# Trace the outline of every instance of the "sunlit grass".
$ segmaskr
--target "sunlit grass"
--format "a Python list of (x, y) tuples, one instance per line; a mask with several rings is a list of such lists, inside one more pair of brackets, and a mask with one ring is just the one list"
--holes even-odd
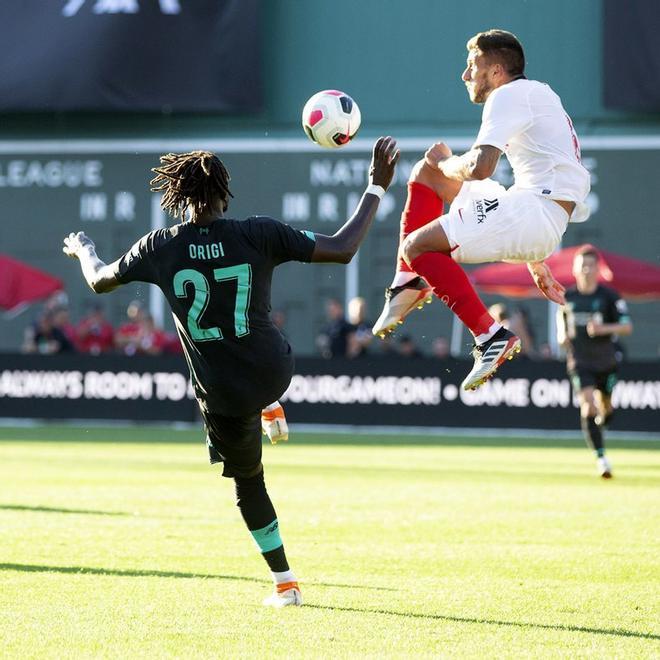
[(288, 445), (264, 448), (267, 483), (278, 513), (289, 559), (302, 584), (305, 607), (272, 612), (259, 605), (271, 587), (265, 564), (254, 548), (233, 501), (233, 484), (208, 465), (201, 432), (154, 429), (87, 429), (52, 427), (0, 430), (0, 613), (2, 657), (293, 657), (557, 657), (659, 657), (660, 651), (659, 609), (660, 443), (618, 443), (611, 452), (616, 478), (609, 482), (596, 478), (592, 456), (576, 441), (517, 441), (513, 449), (494, 439), (401, 438), (398, 445), (371, 437), (294, 436)]

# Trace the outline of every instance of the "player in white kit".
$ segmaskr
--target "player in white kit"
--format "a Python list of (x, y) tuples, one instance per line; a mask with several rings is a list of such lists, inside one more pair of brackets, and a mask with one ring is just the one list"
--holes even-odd
[[(462, 76), (472, 103), (484, 104), (481, 128), (472, 148), (458, 157), (442, 142), (434, 144), (412, 170), (408, 184), (408, 197), (401, 219), (400, 243), (395, 277), (386, 292), (385, 306), (372, 331), (382, 337), (393, 330), (414, 308), (430, 301), (432, 293), (442, 300), (468, 328), (475, 338), (474, 367), (462, 383), (464, 389), (474, 389), (490, 378), (506, 359), (512, 359), (520, 349), (520, 339), (497, 323), (489, 314), (459, 264), (494, 261), (527, 262), (532, 277), (546, 298), (562, 304), (564, 290), (543, 262), (559, 244), (569, 222), (582, 222), (589, 216), (585, 201), (590, 189), (589, 172), (581, 165), (579, 143), (571, 121), (555, 92), (546, 84), (525, 78), (523, 49), (515, 35), (498, 29), (479, 33), (467, 42), (467, 66)], [(507, 190), (491, 178), (504, 151), (513, 169), (514, 185)], [(443, 215), (445, 201), (451, 205)]]

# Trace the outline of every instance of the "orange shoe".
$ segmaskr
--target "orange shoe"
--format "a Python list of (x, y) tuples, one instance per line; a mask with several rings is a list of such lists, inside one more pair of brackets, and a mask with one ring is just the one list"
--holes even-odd
[(263, 410), (261, 416), (262, 432), (269, 437), (270, 441), (274, 445), (281, 441), (287, 441), (289, 436), (289, 431), (283, 408), (277, 401)]

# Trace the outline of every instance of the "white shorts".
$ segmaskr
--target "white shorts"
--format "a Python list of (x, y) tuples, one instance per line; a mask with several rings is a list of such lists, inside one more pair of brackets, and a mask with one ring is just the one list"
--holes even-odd
[(486, 179), (481, 181), (465, 182), (450, 207), (449, 212), (438, 219), (442, 226), (453, 249), (451, 256), (455, 261), (463, 263), (478, 263), (500, 261), (516, 263), (542, 260), (551, 254), (559, 244), (568, 224), (568, 214), (556, 203), (533, 192), (512, 188), (508, 190), (494, 180)]

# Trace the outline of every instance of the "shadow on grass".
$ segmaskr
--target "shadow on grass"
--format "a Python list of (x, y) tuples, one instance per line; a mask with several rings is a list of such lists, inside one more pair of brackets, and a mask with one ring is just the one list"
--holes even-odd
[[(149, 577), (195, 579), (226, 580), (241, 581), (265, 584), (272, 584), (272, 580), (243, 576), (166, 571), (130, 569), (111, 569), (92, 567), (35, 565), (31, 564), (0, 563), (0, 571), (57, 573), (81, 575), (96, 575), (126, 577)], [(305, 581), (307, 585), (314, 586), (381, 591), (398, 591), (397, 589), (384, 587), (377, 587), (366, 585), (343, 584)]]
[(44, 512), (55, 513), (93, 515), (104, 516), (132, 516), (133, 514), (122, 512), (116, 512), (93, 510), (78, 509), (60, 508), (40, 506), (16, 505), (12, 505), (0, 504), (0, 510), (19, 511)]
[(533, 628), (571, 632), (581, 632), (589, 634), (608, 635), (622, 637), (629, 637), (654, 640), (660, 639), (660, 635), (651, 634), (619, 629), (595, 628), (571, 625), (531, 623), (462, 617), (436, 614), (408, 613), (379, 609), (324, 606), (323, 605), (305, 604), (304, 607), (330, 611), (339, 611), (357, 613), (367, 613), (409, 618), (448, 621), (460, 623), (480, 624), (500, 626), (510, 626), (524, 628)]
[[(453, 616), (429, 613), (430, 614), (390, 611), (392, 610), (329, 606), (306, 604), (305, 607), (322, 610), (372, 614), (418, 619), (448, 621), (462, 623), (529, 628), (614, 636), (656, 640), (660, 640), (660, 635), (619, 629), (597, 628), (570, 625), (531, 623)], [(57, 573), (81, 575), (96, 575), (126, 577), (155, 577), (193, 579), (213, 579), (239, 581), (267, 584), (271, 584), (270, 580), (243, 576), (165, 571), (126, 569), (110, 569), (90, 567), (33, 565), (29, 564), (0, 563), (0, 571)], [(399, 591), (392, 588), (316, 582), (305, 582), (311, 586), (316, 586), (385, 591)]]

